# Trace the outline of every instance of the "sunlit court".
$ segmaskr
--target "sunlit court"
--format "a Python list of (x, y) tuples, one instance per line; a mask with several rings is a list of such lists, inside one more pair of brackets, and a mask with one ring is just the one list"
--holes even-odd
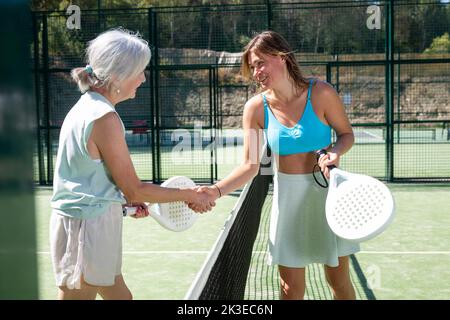
[[(6, 37), (0, 60), (0, 196), (4, 221), (0, 226), (0, 300), (115, 299), (196, 301), (201, 300), (332, 300), (337, 298), (363, 300), (450, 300), (450, 1), (333, 1), (323, 0), (301, 1), (119, 0), (103, 1), (22, 1), (0, 3), (0, 28)], [(143, 217), (147, 204), (150, 217)]]

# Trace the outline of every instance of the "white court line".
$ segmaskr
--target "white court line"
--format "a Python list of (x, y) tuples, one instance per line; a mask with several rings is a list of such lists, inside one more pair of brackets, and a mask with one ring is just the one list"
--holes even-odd
[(357, 253), (368, 254), (405, 254), (422, 255), (420, 254), (427, 255), (437, 255), (441, 254), (446, 255), (450, 255), (450, 251), (361, 251)]
[(383, 138), (373, 133), (363, 130), (362, 132), (367, 135), (371, 136), (373, 138), (377, 139), (382, 140)]
[[(123, 254), (137, 254), (135, 255), (144, 254), (207, 254), (210, 252), (208, 251), (123, 251)], [(38, 251), (37, 254), (48, 255), (51, 253), (48, 251)]]
[[(437, 255), (441, 254), (446, 255), (450, 255), (450, 251), (360, 251), (355, 254), (393, 254), (391, 255), (397, 254), (402, 255), (400, 254), (411, 255)], [(267, 252), (263, 251), (254, 251), (253, 254), (264, 254)]]
[[(400, 254), (411, 255), (450, 255), (450, 251), (360, 251), (356, 254), (393, 254), (391, 255), (397, 254), (402, 255)], [(123, 251), (123, 254), (139, 255), (142, 254), (208, 254), (210, 251)], [(45, 251), (38, 251), (37, 254), (47, 255), (51, 252)], [(253, 254), (265, 254), (267, 251), (254, 251)]]

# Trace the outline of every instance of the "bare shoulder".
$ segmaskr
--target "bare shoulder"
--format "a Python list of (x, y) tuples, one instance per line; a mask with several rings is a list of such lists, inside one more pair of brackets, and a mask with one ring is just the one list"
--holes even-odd
[(97, 138), (103, 137), (103, 136), (111, 138), (113, 140), (119, 137), (123, 136), (123, 131), (121, 123), (118, 116), (115, 112), (109, 112), (104, 115), (96, 120), (94, 123), (93, 136), (97, 141)]
[(250, 98), (245, 104), (245, 109), (251, 109), (251, 111), (255, 111), (259, 108), (262, 109), (263, 104), (263, 100), (261, 94), (257, 94)]
[(120, 122), (118, 117), (116, 113), (114, 112), (107, 112), (107, 113), (102, 116), (103, 117), (98, 118), (95, 122), (96, 125), (120, 125)]
[(333, 86), (327, 82), (319, 80), (317, 80), (314, 85), (312, 93), (313, 95), (321, 100), (323, 99), (327, 100), (330, 99), (334, 99), (338, 97), (338, 93), (337, 92)]
[(106, 113), (101, 117), (96, 120), (99, 121), (97, 120), (103, 121), (117, 121), (118, 119), (116, 113), (111, 111)]
[(246, 117), (250, 121), (256, 122), (261, 128), (263, 126), (264, 120), (264, 115), (263, 100), (261, 94), (257, 94), (251, 98), (247, 101), (244, 107), (244, 121)]

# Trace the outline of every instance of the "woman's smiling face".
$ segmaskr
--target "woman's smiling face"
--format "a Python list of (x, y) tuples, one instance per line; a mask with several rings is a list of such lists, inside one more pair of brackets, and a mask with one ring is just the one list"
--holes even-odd
[(121, 86), (120, 90), (123, 96), (124, 100), (128, 99), (132, 99), (135, 97), (137, 88), (146, 81), (144, 70), (137, 75), (128, 79), (124, 80)]
[(271, 88), (283, 74), (283, 66), (285, 66), (283, 59), (279, 56), (268, 55), (260, 53), (255, 50), (251, 50), (249, 56), (248, 61), (253, 79), (264, 89)]

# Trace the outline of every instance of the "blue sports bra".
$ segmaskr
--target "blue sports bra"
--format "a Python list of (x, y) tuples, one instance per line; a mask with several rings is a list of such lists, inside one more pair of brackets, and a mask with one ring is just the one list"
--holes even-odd
[(269, 106), (266, 97), (262, 94), (265, 118), (264, 129), (270, 147), (272, 151), (280, 155), (287, 155), (315, 151), (327, 147), (331, 142), (331, 127), (325, 124), (318, 118), (313, 109), (312, 104), (310, 99), (313, 81), (311, 79), (309, 86), (306, 105), (302, 117), (295, 126), (290, 128), (283, 125), (276, 119)]

